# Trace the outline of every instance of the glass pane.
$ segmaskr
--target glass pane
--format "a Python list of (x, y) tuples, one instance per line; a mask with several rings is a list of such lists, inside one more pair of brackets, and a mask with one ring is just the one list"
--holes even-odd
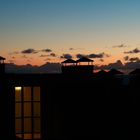
[(24, 87), (23, 89), (24, 93), (23, 91), (24, 95), (24, 101), (31, 101), (31, 87)]
[(34, 118), (34, 132), (37, 132), (35, 133), (39, 132), (38, 133), (41, 132), (41, 125), (40, 118)]
[(33, 105), (34, 106), (33, 111), (33, 115), (36, 116), (40, 116), (40, 102), (34, 102)]
[(15, 106), (15, 116), (17, 117), (21, 117), (21, 103), (16, 103)]
[(24, 118), (24, 133), (31, 133), (32, 131), (31, 127), (32, 128), (31, 122), (31, 118)]
[(24, 134), (24, 139), (32, 139), (32, 134), (30, 133), (26, 133), (28, 134)]
[(15, 87), (15, 101), (21, 101), (21, 92), (22, 88), (20, 87)]
[(16, 128), (15, 129), (16, 133), (22, 133), (22, 126), (20, 125), (22, 125), (21, 121), (22, 123), (21, 119), (16, 119), (15, 122), (15, 126)]
[(24, 102), (24, 116), (28, 117), (26, 116), (30, 117), (32, 113), (31, 112), (31, 102), (28, 103)]
[(41, 134), (39, 133), (35, 133), (33, 136), (34, 139), (40, 139), (41, 138)]
[(40, 87), (34, 87), (33, 90), (33, 100), (36, 101), (40, 101)]

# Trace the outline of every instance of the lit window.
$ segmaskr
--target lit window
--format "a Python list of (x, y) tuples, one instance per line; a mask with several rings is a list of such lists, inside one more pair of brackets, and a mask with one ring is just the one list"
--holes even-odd
[(21, 91), (22, 87), (15, 87), (16, 92), (17, 91)]
[(17, 136), (24, 140), (26, 139), (30, 140), (31, 139), (40, 139), (41, 137), (41, 126), (40, 109), (40, 87), (15, 87), (15, 126), (16, 136)]

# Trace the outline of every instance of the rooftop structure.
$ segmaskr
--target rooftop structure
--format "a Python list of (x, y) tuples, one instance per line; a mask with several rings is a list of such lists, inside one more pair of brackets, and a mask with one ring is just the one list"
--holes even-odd
[(68, 59), (64, 61), (60, 64), (62, 64), (62, 73), (66, 73), (79, 74), (92, 74), (93, 72), (93, 68), (94, 68), (93, 64), (93, 60), (86, 57), (81, 57), (80, 59), (76, 60), (76, 61), (72, 59)]

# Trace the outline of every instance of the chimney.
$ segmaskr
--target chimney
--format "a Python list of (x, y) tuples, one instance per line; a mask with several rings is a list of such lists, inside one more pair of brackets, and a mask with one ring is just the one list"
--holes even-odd
[(0, 56), (0, 74), (4, 74), (5, 72), (5, 64), (4, 61), (6, 59)]

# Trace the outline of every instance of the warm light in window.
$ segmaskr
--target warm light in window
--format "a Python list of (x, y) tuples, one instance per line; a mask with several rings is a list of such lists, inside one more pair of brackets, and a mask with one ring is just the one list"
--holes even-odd
[(17, 91), (21, 91), (22, 87), (15, 87), (16, 92)]

